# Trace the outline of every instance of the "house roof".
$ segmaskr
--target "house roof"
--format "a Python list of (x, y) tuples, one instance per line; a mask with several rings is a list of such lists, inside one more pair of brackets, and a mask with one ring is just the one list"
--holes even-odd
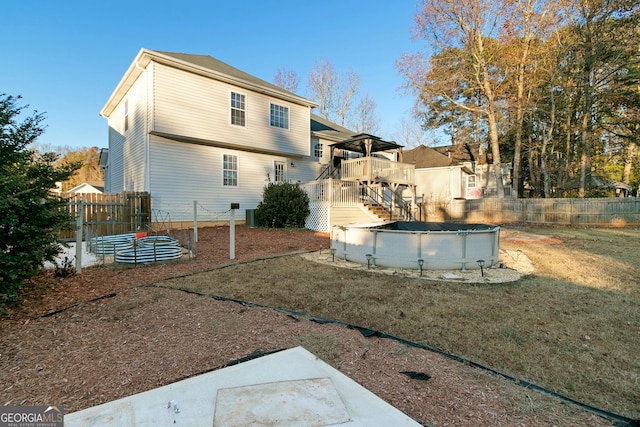
[(366, 133), (362, 133), (353, 136), (346, 140), (332, 144), (330, 145), (334, 148), (346, 150), (366, 154), (366, 147), (367, 141), (371, 143), (370, 153), (402, 148), (402, 146), (391, 141), (385, 141), (375, 136)]
[(318, 104), (229, 65), (210, 56), (172, 52), (156, 51), (142, 48), (138, 53), (100, 113), (104, 117), (109, 117), (113, 111), (140, 75), (145, 72), (149, 62), (155, 62), (224, 82), (249, 90), (312, 108), (317, 106)]
[(479, 144), (468, 144), (461, 144), (433, 147), (433, 149), (451, 159), (452, 164), (458, 164), (466, 162), (486, 162), (490, 159), (486, 157), (491, 153), (485, 153), (485, 158), (481, 159), (479, 157)]
[(414, 164), (416, 169), (440, 167), (449, 166), (453, 164), (451, 159), (446, 155), (442, 154), (433, 148), (421, 145), (413, 149), (402, 152), (402, 162), (405, 163)]
[(347, 129), (329, 121), (315, 114), (311, 114), (311, 131), (314, 136), (331, 141), (340, 142), (352, 137), (355, 133)]

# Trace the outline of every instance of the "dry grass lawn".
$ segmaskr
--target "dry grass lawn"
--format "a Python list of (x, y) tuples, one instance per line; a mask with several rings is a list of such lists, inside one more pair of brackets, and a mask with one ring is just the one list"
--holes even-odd
[[(383, 274), (365, 269), (354, 270), (307, 260), (298, 254), (328, 247), (328, 236), (303, 230), (237, 229), (236, 260), (228, 259), (229, 227), (213, 227), (200, 231), (197, 258), (146, 266), (107, 266), (85, 269), (82, 274), (61, 279), (48, 275), (38, 276), (23, 291), (21, 305), (0, 308), (0, 383), (0, 401), (4, 404), (61, 404), (70, 412), (167, 384), (215, 369), (258, 350), (269, 351), (301, 345), (425, 425), (555, 425), (559, 426), (610, 425), (608, 420), (543, 394), (423, 350), (379, 337), (364, 338), (359, 332), (337, 325), (315, 323), (304, 317), (200, 296), (204, 295), (230, 298), (350, 323), (430, 346), (547, 388), (590, 405), (631, 418), (640, 419), (640, 268), (639, 229), (506, 228), (501, 231), (501, 248), (531, 258), (536, 272), (515, 282), (471, 284)], [(432, 377), (428, 382), (410, 380), (399, 372), (425, 369)], [(495, 277), (506, 270), (486, 270)], [(188, 230), (178, 230), (178, 237), (188, 235)]]
[[(501, 248), (524, 253), (532, 260), (536, 270), (534, 274), (512, 283), (475, 285), (430, 281), (327, 266), (293, 256), (230, 266), (212, 271), (167, 281), (162, 285), (297, 311), (367, 327), (455, 354), (600, 408), (634, 418), (640, 417), (640, 249), (640, 231), (633, 229), (554, 229), (517, 229), (504, 231)], [(520, 231), (554, 237), (550, 239), (518, 238)]]

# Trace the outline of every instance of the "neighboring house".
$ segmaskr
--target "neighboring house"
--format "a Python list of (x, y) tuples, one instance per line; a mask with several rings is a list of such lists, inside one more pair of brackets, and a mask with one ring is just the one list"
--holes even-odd
[(70, 195), (73, 194), (100, 194), (104, 193), (104, 186), (94, 185), (85, 182), (65, 192)]
[[(616, 181), (609, 178), (593, 174), (591, 176), (591, 188), (594, 190), (601, 190), (609, 194), (610, 197), (628, 197), (631, 192), (631, 186), (622, 182)], [(572, 190), (576, 191), (580, 189), (580, 178), (573, 178), (563, 185), (558, 185), (558, 190), (563, 191)]]
[(511, 196), (511, 174), (512, 168), (511, 159), (506, 155), (501, 156), (503, 161), (499, 166), (493, 165), (491, 151), (487, 151), (482, 144), (478, 143), (472, 144), (462, 144), (432, 147), (435, 151), (446, 156), (450, 159), (452, 165), (463, 165), (474, 172), (477, 185), (481, 190), (481, 195), (478, 197), (497, 197), (496, 170), (501, 177), (505, 197)]
[(317, 179), (331, 158), (330, 144), (350, 137), (353, 133), (313, 115), (311, 111), (318, 104), (207, 56), (141, 49), (100, 112), (109, 122), (109, 147), (101, 153), (100, 164), (105, 170), (105, 191), (111, 193), (130, 191), (151, 193), (152, 210), (171, 220), (193, 220), (193, 205), (197, 202), (199, 219), (229, 219), (230, 203), (239, 203), (241, 219), (245, 209), (255, 209), (262, 198), (264, 187), (270, 182), (305, 182)]
[(415, 165), (415, 188), (416, 196), (426, 202), (445, 202), (454, 199), (473, 199), (482, 197), (482, 190), (472, 169), (464, 163), (456, 163), (448, 156), (440, 153), (436, 149), (421, 145), (416, 148), (402, 152), (402, 162)]

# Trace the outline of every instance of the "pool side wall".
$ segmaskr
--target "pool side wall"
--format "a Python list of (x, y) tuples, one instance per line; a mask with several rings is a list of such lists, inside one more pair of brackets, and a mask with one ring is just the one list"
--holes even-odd
[(423, 269), (440, 270), (462, 270), (479, 269), (478, 260), (484, 260), (484, 266), (489, 267), (498, 264), (499, 250), (499, 235), (500, 227), (496, 226), (482, 230), (434, 231), (412, 231), (380, 229), (352, 226), (334, 226), (331, 231), (331, 248), (335, 250), (335, 257), (356, 263), (367, 264), (367, 254), (371, 255), (370, 264), (381, 267), (390, 267), (419, 270), (419, 259), (424, 260)]

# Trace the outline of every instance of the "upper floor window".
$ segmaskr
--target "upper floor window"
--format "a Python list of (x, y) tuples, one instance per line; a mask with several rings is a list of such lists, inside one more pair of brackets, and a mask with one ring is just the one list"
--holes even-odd
[(124, 130), (127, 131), (129, 127), (129, 115), (128, 117), (129, 109), (128, 100), (125, 100), (124, 109)]
[(245, 100), (246, 99), (245, 95), (233, 92), (231, 92), (231, 123), (235, 125), (241, 126), (245, 126), (246, 103)]
[(238, 186), (238, 156), (234, 155), (223, 154), (223, 186)]
[(467, 178), (467, 187), (470, 188), (475, 188), (476, 186), (476, 175), (469, 175)]
[(270, 104), (270, 122), (271, 126), (280, 127), (280, 128), (289, 129), (289, 111), (288, 107), (286, 107), (274, 104)]

